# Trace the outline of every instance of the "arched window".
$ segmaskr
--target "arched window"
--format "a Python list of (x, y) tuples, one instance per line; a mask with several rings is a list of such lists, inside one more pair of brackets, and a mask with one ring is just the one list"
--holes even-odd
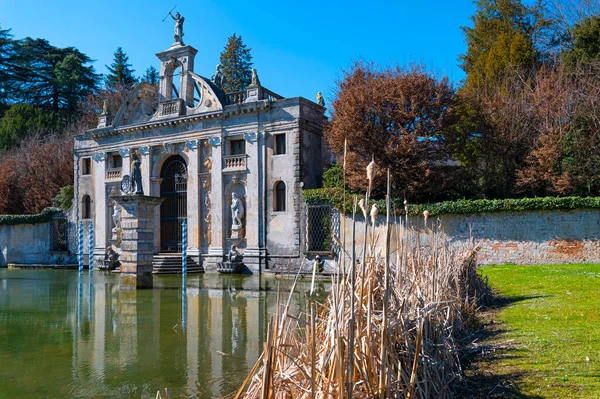
[(89, 195), (84, 195), (82, 199), (82, 219), (90, 219), (91, 217), (91, 200)]
[(286, 189), (284, 181), (280, 181), (275, 184), (274, 195), (274, 211), (281, 212), (286, 210)]

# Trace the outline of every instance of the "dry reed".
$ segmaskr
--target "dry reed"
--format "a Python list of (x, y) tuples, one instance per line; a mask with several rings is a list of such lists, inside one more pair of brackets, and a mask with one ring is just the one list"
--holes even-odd
[[(345, 257), (352, 261), (349, 268), (341, 264), (331, 292), (323, 304), (312, 300), (306, 314), (289, 315), (289, 302), (279, 305), (274, 319), (269, 325), (269, 333), (263, 354), (234, 398), (446, 398), (452, 396), (452, 383), (461, 375), (456, 338), (468, 328), (467, 324), (476, 310), (478, 298), (490, 291), (476, 271), (476, 247), (458, 253), (450, 249), (439, 230), (425, 229), (418, 239), (415, 230), (402, 223), (393, 224), (388, 216), (384, 249), (385, 256), (378, 256), (373, 222), (373, 235), (366, 234), (368, 256), (357, 256), (354, 244)], [(397, 248), (390, 254), (392, 235)], [(354, 219), (358, 205), (354, 199)], [(355, 228), (353, 219), (352, 232), (354, 241)], [(365, 216), (365, 204), (360, 207)], [(388, 200), (387, 215), (391, 214)]]

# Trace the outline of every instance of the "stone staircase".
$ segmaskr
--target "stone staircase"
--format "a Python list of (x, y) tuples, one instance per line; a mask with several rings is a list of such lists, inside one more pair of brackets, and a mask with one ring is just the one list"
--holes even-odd
[[(153, 256), (153, 266), (152, 274), (178, 274), (182, 273), (182, 258), (181, 253), (161, 253)], [(190, 257), (187, 257), (187, 273), (196, 273), (203, 272), (203, 268)]]

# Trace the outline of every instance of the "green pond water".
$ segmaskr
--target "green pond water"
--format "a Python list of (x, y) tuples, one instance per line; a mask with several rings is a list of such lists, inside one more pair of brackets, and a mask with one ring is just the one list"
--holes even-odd
[[(181, 276), (155, 276), (153, 290), (119, 291), (118, 275), (98, 272), (90, 276), (88, 272), (44, 270), (14, 270), (0, 269), (0, 398), (155, 398), (158, 390), (168, 388), (171, 398), (219, 398), (231, 393), (239, 387), (262, 352), (269, 318), (275, 313), (278, 287), (287, 292), (280, 301), (286, 301), (291, 283), (267, 277), (198, 274), (186, 276), (184, 292)], [(309, 282), (301, 282), (292, 296), (292, 306), (296, 312), (306, 308)], [(321, 282), (316, 285), (321, 293), (329, 290), (329, 285)]]

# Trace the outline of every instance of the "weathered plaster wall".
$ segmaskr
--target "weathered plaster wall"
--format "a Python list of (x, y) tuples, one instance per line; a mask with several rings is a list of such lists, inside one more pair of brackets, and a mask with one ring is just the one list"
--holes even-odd
[(35, 224), (0, 225), (0, 267), (6, 267), (9, 263), (22, 264), (63, 264), (69, 261), (67, 254), (64, 252), (51, 252), (51, 223)]
[[(473, 241), (481, 246), (478, 259), (480, 264), (501, 264), (505, 263), (526, 264), (573, 263), (582, 262), (600, 262), (600, 210), (587, 210), (567, 211), (543, 211), (495, 213), (472, 215), (446, 215), (428, 220), (428, 227), (439, 223), (451, 247), (460, 248), (469, 244), (472, 230)], [(385, 234), (385, 217), (380, 216), (377, 222), (376, 233), (380, 249), (384, 250)], [(423, 232), (424, 222), (423, 217), (409, 217), (408, 224), (421, 232), (421, 242), (426, 243), (426, 236)], [(361, 217), (357, 222), (356, 235), (357, 252), (362, 252), (364, 224)], [(352, 222), (351, 218), (346, 217), (346, 242), (347, 248), (351, 247)], [(396, 247), (395, 231), (393, 231), (391, 248), (392, 252)]]

